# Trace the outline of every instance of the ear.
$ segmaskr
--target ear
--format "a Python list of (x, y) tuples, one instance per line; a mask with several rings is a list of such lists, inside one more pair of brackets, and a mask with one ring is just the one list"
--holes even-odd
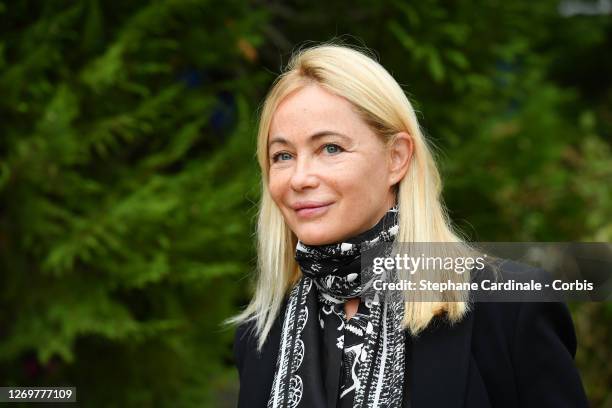
[(392, 186), (399, 182), (406, 174), (413, 155), (414, 147), (413, 140), (407, 132), (399, 132), (394, 136), (394, 140), (389, 147), (389, 185)]

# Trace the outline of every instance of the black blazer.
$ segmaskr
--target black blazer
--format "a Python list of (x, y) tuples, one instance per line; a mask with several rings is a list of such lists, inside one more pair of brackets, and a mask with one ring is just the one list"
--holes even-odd
[[(451, 326), (442, 318), (436, 317), (418, 337), (406, 336), (409, 356), (403, 406), (414, 408), (506, 407), (569, 408), (589, 407), (586, 396), (574, 359), (577, 343), (571, 316), (566, 304), (558, 302), (476, 302), (472, 311), (460, 322)], [(253, 408), (266, 407), (271, 390), (280, 341), (281, 328), (284, 312), (276, 320), (262, 351), (258, 354), (251, 323), (242, 324), (237, 328), (233, 350), (240, 378), (239, 408)]]

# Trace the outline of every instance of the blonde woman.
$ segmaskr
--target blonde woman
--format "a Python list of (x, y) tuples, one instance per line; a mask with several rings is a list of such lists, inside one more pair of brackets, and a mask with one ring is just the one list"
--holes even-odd
[[(253, 299), (245, 310), (230, 321), (240, 323), (236, 333), (234, 351), (240, 378), (239, 407), (446, 407), (587, 407), (587, 401), (573, 359), (576, 347), (573, 323), (564, 303), (470, 303), (463, 294), (443, 295), (427, 301), (383, 302), (361, 301), (360, 248), (375, 242), (458, 242), (440, 201), (441, 185), (439, 174), (412, 107), (399, 85), (379, 63), (358, 49), (327, 42), (297, 51), (271, 89), (262, 108), (259, 124), (257, 154), (262, 174), (262, 191), (258, 223), (258, 277)], [(469, 274), (454, 274), (447, 279), (469, 281)]]

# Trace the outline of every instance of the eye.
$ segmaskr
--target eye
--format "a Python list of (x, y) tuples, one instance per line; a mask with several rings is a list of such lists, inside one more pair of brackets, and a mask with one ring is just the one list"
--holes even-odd
[(272, 159), (272, 162), (276, 162), (280, 160), (285, 161), (290, 159), (291, 157), (291, 155), (289, 153), (285, 152), (280, 152), (275, 154), (274, 154), (271, 159)]
[(345, 150), (338, 145), (331, 143), (329, 144), (324, 145), (324, 149), (325, 149), (327, 153), (334, 154), (335, 154)]

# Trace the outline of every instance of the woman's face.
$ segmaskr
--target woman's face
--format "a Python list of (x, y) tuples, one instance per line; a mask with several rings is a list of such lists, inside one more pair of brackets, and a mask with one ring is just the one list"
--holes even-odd
[(291, 229), (302, 242), (309, 245), (322, 245), (341, 241), (361, 233), (374, 226), (394, 203), (395, 198), (392, 186), (402, 178), (406, 171), (412, 144), (405, 143), (403, 161), (385, 147), (380, 139), (352, 109), (352, 105), (343, 98), (328, 92), (317, 85), (308, 85), (285, 98), (273, 114), (268, 141), (270, 169), (269, 174), (269, 191)]

